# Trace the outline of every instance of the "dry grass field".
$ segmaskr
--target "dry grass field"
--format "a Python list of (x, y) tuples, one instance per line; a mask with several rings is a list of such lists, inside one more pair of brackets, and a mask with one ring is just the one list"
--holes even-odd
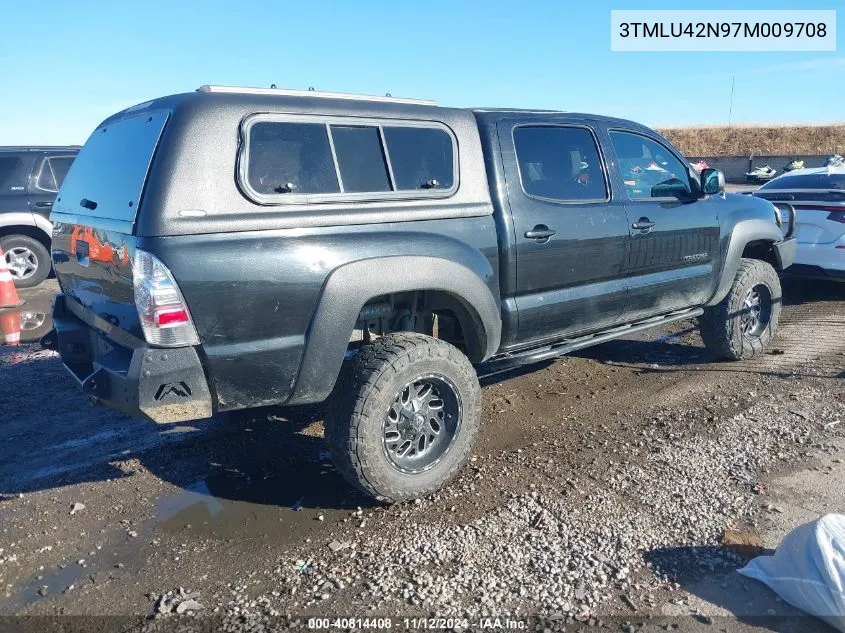
[(845, 124), (834, 125), (762, 126), (703, 127), (661, 128), (658, 130), (682, 151), (683, 155), (713, 157), (719, 156), (782, 155), (826, 155), (834, 153), (845, 154)]

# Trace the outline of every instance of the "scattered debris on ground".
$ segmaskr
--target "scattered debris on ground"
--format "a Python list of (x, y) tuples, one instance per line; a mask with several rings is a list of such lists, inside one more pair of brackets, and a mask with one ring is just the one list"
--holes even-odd
[(204, 608), (202, 604), (197, 601), (200, 596), (199, 592), (192, 592), (181, 587), (176, 590), (172, 590), (162, 595), (156, 600), (155, 607), (155, 612), (157, 616), (165, 616), (173, 614), (191, 614), (199, 611)]

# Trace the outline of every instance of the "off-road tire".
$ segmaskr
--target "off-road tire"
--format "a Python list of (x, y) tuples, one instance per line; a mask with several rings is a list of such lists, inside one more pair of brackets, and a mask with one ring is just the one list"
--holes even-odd
[[(328, 405), (325, 420), (325, 435), (336, 468), (349, 482), (380, 501), (392, 503), (423, 497), (439, 489), (454, 478), (466, 461), (477, 437), (481, 419), (481, 390), (475, 370), (465, 355), (448, 343), (425, 335), (414, 333), (396, 333), (387, 335), (364, 347), (344, 368)], [(436, 463), (427, 470), (412, 474), (401, 471), (390, 461), (383, 441), (384, 421), (393, 400), (406, 384), (423, 375), (441, 375), (453, 384), (461, 404), (461, 420), (449, 448)]]
[[(706, 308), (699, 319), (701, 337), (707, 349), (721, 359), (730, 360), (742, 360), (749, 359), (761, 354), (776, 333), (782, 301), (782, 294), (780, 281), (773, 267), (765, 261), (750, 259), (742, 259), (729, 293), (720, 303)], [(771, 308), (767, 326), (759, 335), (749, 338), (744, 335), (741, 328), (741, 315), (743, 311), (745, 298), (751, 290), (761, 284), (768, 289), (771, 299)]]
[(29, 288), (37, 286), (45, 280), (49, 275), (51, 271), (51, 258), (48, 249), (40, 242), (36, 239), (25, 235), (10, 235), (0, 238), (0, 247), (3, 250), (4, 256), (12, 249), (16, 247), (22, 247), (27, 249), (34, 255), (37, 260), (37, 268), (32, 274), (24, 279), (17, 278), (13, 275), (14, 284), (16, 288)]

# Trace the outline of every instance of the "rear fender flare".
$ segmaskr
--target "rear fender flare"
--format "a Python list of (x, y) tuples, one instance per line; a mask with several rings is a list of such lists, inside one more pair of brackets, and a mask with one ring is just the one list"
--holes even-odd
[(733, 227), (727, 248), (716, 292), (706, 304), (709, 306), (716, 305), (726, 297), (735, 279), (744, 250), (749, 243), (757, 241), (766, 241), (774, 244), (783, 241), (783, 235), (779, 227), (772, 222), (760, 219), (751, 219), (739, 222)]
[(293, 393), (286, 403), (291, 404), (321, 402), (329, 396), (340, 371), (354, 326), (365, 303), (374, 297), (398, 292), (418, 290), (443, 291), (455, 297), (471, 320), (472, 330), (463, 332), (467, 338), (473, 337), (474, 361), (479, 362), (490, 357), (498, 350), (501, 336), (501, 317), (497, 301), (481, 276), (466, 266), (442, 258), (422, 256), (393, 256), (357, 261), (341, 266), (333, 271), (326, 280), (316, 306), (306, 337), (305, 349)]

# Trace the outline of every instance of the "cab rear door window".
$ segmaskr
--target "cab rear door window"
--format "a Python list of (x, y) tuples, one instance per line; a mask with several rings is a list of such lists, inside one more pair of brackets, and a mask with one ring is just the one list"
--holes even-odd
[(523, 190), (529, 196), (553, 201), (570, 202), (605, 200), (608, 192), (596, 141), (589, 129), (581, 127), (554, 125), (516, 126), (513, 135)]

